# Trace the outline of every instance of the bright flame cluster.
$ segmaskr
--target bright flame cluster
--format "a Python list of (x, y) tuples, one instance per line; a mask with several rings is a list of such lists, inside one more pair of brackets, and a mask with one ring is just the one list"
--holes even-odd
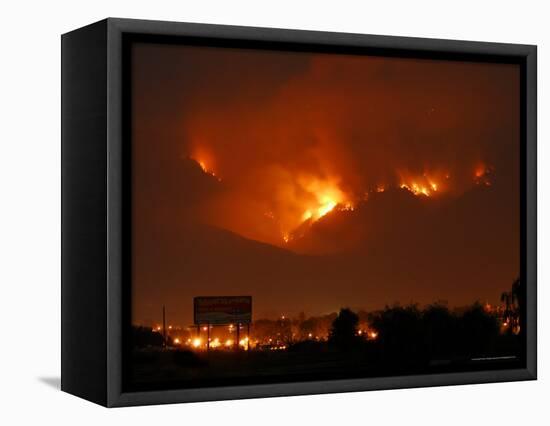
[(330, 179), (324, 180), (310, 177), (300, 179), (303, 188), (315, 197), (315, 202), (311, 203), (302, 214), (302, 221), (310, 220), (315, 221), (324, 216), (334, 209), (337, 205), (345, 202), (347, 198), (343, 191), (339, 188), (338, 181)]
[(443, 190), (446, 182), (450, 179), (450, 175), (448, 172), (436, 171), (425, 172), (420, 176), (416, 176), (406, 172), (399, 173), (401, 179), (400, 188), (407, 190), (415, 195), (429, 197)]
[(415, 195), (431, 196), (433, 193), (438, 191), (438, 185), (434, 182), (430, 182), (429, 185), (422, 185), (415, 182), (412, 182), (410, 185), (406, 183), (402, 183), (399, 188), (405, 189), (411, 192)]
[[(274, 222), (278, 231), (281, 240), (289, 244), (302, 230), (302, 225), (315, 222), (334, 211), (353, 211), (359, 201), (365, 201), (376, 193), (382, 193), (394, 188), (400, 188), (420, 197), (432, 197), (451, 189), (449, 168), (444, 167), (438, 168), (428, 168), (423, 171), (398, 168), (395, 172), (396, 179), (389, 183), (386, 181), (369, 188), (362, 195), (344, 190), (339, 176), (329, 173), (325, 170), (320, 174), (297, 173), (284, 169), (281, 175), (277, 174), (275, 188), (275, 203), (269, 205), (269, 210), (263, 214), (267, 219)], [(215, 158), (210, 150), (201, 144), (196, 146), (193, 152), (192, 157), (205, 173), (220, 181), (222, 180), (214, 171), (216, 164)], [(474, 167), (473, 183), (478, 185), (491, 186), (494, 170), (492, 166), (479, 162)]]
[[(291, 220), (281, 223), (281, 234), (283, 242), (288, 243), (293, 239), (295, 231), (303, 224), (308, 222), (312, 223), (317, 221), (336, 209), (348, 210), (352, 210), (353, 206), (348, 195), (340, 189), (339, 179), (335, 178), (320, 178), (316, 176), (308, 175), (301, 175), (296, 180), (298, 190), (293, 193), (302, 193), (303, 197), (295, 197), (294, 202), (295, 208), (297, 215)], [(267, 213), (266, 217), (271, 217)]]

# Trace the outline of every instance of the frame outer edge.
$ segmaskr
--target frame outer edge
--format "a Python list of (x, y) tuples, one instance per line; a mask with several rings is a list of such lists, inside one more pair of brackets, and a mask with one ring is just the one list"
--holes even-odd
[(122, 167), (122, 86), (121, 31), (116, 25), (116, 20), (107, 18), (107, 97), (108, 101), (107, 108), (107, 224), (107, 361), (107, 407), (116, 406), (122, 392), (122, 308), (123, 304), (122, 279)]
[(106, 143), (105, 125), (107, 100), (104, 93), (106, 82), (104, 71), (105, 59), (106, 21), (102, 20), (66, 34), (61, 37), (61, 243), (61, 390), (101, 405), (106, 405), (106, 387), (107, 369), (105, 356), (106, 342), (106, 232), (106, 191), (105, 183), (106, 161), (104, 154)]
[[(536, 213), (536, 90), (536, 46), (528, 45), (370, 35), (218, 25), (108, 18), (107, 55), (107, 187), (107, 341), (107, 406), (114, 407), (153, 404), (299, 395), (467, 384), (527, 380), (536, 379), (536, 268), (537, 262)], [(335, 45), (366, 46), (383, 49), (402, 49), (432, 52), (442, 51), (484, 55), (504, 55), (523, 59), (527, 67), (527, 181), (527, 200), (528, 298), (527, 368), (523, 369), (376, 378), (238, 386), (127, 393), (122, 393), (122, 232), (122, 33), (137, 33), (218, 38), (264, 41), (275, 41)]]
[(424, 51), (443, 51), (455, 53), (467, 52), (473, 54), (515, 56), (523, 57), (529, 54), (535, 46), (526, 44), (506, 43), (430, 38), (365, 34), (310, 30), (289, 29), (212, 24), (120, 18), (112, 17), (107, 19), (122, 32), (162, 35), (171, 35), (216, 38), (237, 38), (243, 40), (267, 40), (277, 42), (289, 42), (333, 45), (366, 46), (384, 49), (400, 49)]
[(537, 251), (537, 46), (531, 46), (526, 56), (526, 160), (526, 191), (527, 195), (526, 200), (526, 222), (526, 242), (527, 306), (527, 369), (533, 380), (537, 378)]

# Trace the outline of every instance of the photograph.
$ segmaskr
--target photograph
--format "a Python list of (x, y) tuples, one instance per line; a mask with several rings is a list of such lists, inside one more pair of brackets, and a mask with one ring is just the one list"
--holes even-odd
[(228, 46), (141, 38), (128, 43), (125, 67), (129, 194), (129, 301), (123, 387), (127, 392), (497, 370), (525, 368), (525, 284), (521, 278), (522, 134), (522, 65), (498, 60), (453, 59), (316, 50)]
[(106, 1), (87, 2), (3, 2), (1, 102), (2, 262), (2, 394), (1, 425), (157, 426), (182, 422), (195, 426), (354, 426), (367, 425), (443, 426), (547, 424), (550, 375), (545, 368), (550, 339), (550, 314), (544, 282), (550, 277), (550, 228), (544, 221), (550, 214), (550, 143), (545, 119), (550, 111), (550, 53), (550, 26), (543, 2), (468, 1), (450, 5), (439, 0), (374, 2), (207, 0), (196, 2)]

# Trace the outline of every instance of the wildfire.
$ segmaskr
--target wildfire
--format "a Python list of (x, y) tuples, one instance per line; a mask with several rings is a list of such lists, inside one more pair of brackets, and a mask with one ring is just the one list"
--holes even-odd
[(492, 184), (491, 176), (493, 172), (493, 167), (481, 163), (476, 166), (474, 173), (474, 181), (476, 185), (480, 185), (491, 186)]
[[(396, 183), (379, 183), (364, 192), (362, 196), (356, 196), (344, 192), (341, 188), (338, 179), (322, 179), (311, 177), (306, 178), (302, 177), (298, 182), (301, 188), (310, 195), (309, 201), (304, 201), (304, 207), (300, 215), (299, 219), (295, 220), (294, 225), (281, 230), (281, 236), (284, 242), (288, 243), (297, 236), (296, 232), (304, 223), (317, 221), (333, 211), (354, 211), (356, 207), (355, 200), (369, 201), (370, 194), (376, 193), (380, 194), (395, 188), (400, 188), (408, 191), (414, 195), (424, 197), (432, 197), (447, 190), (451, 184), (449, 171), (441, 169), (436, 171), (432, 170), (419, 175), (401, 171), (397, 172), (398, 179)], [(274, 218), (271, 214), (267, 217)]]
[(442, 186), (439, 182), (444, 180), (448, 180), (450, 176), (448, 172), (443, 173), (433, 172), (429, 173), (425, 172), (420, 176), (412, 177), (410, 173), (400, 173), (401, 181), (400, 188), (407, 190), (415, 195), (424, 196), (429, 197), (442, 190)]
[(400, 184), (400, 188), (405, 189), (411, 192), (416, 195), (421, 195), (428, 196), (428, 197), (432, 195), (432, 190), (433, 192), (437, 191), (437, 185), (432, 183), (429, 187), (424, 185), (420, 185), (416, 182), (412, 182), (410, 185), (405, 183)]
[(214, 155), (207, 148), (203, 146), (197, 146), (190, 157), (193, 160), (199, 165), (203, 172), (215, 178), (219, 181), (221, 181), (221, 179), (214, 170), (216, 164)]
[(204, 162), (200, 160), (196, 160), (201, 168), (205, 173), (208, 173), (208, 170), (205, 163)]
[(314, 202), (309, 204), (302, 214), (302, 221), (311, 220), (316, 221), (330, 212), (339, 204), (349, 204), (346, 194), (339, 188), (338, 180), (334, 179), (328, 179), (324, 180), (310, 177), (301, 179), (301, 186), (309, 193), (313, 195)]
[(481, 164), (477, 166), (474, 173), (475, 174), (475, 178), (479, 179), (480, 178), (486, 173), (486, 169), (484, 165), (482, 164)]
[(353, 210), (354, 206), (349, 197), (339, 186), (339, 179), (334, 177), (330, 178), (321, 178), (310, 175), (300, 175), (294, 182), (293, 190), (284, 192), (292, 194), (288, 210), (279, 211), (278, 215), (273, 215), (272, 212), (264, 213), (265, 216), (273, 220), (279, 221), (281, 232), (281, 238), (285, 243), (289, 243), (292, 239), (296, 237), (296, 232), (304, 223), (314, 223), (331, 212), (337, 210)]
[[(463, 180), (464, 174), (456, 172), (451, 179), (452, 164), (439, 166), (427, 165), (422, 169), (394, 168), (393, 176), (389, 175), (384, 179), (374, 181), (362, 187), (351, 188), (351, 182), (342, 182), (341, 177), (331, 166), (313, 173), (298, 171), (283, 166), (270, 169), (265, 174), (255, 175), (265, 179), (262, 194), (274, 194), (270, 199), (253, 199), (258, 195), (253, 193), (250, 205), (254, 208), (259, 205), (263, 209), (257, 212), (271, 223), (265, 225), (262, 220), (258, 226), (267, 228), (270, 243), (274, 237), (280, 244), (288, 244), (306, 234), (309, 226), (333, 212), (350, 212), (360, 208), (361, 204), (380, 194), (401, 189), (421, 198), (436, 197), (443, 193), (461, 191), (457, 187)], [(195, 146), (191, 157), (200, 167), (202, 171), (220, 181), (216, 158), (206, 145)], [(472, 169), (474, 179), (469, 181), (470, 185), (492, 186), (494, 167), (478, 162)], [(266, 233), (262, 227), (261, 232), (262, 239)]]
[(319, 218), (326, 215), (328, 213), (334, 209), (334, 208), (337, 204), (336, 202), (328, 198), (322, 206), (318, 208), (317, 213), (317, 214)]
[(221, 178), (218, 176), (216, 174), (212, 169), (208, 167), (206, 162), (202, 160), (196, 159), (194, 159), (199, 165), (201, 169), (202, 169), (204, 173), (208, 174), (216, 179), (221, 182)]

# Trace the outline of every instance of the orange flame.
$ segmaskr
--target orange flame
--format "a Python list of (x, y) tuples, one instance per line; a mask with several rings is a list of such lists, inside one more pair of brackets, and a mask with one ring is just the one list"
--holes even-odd
[(219, 181), (223, 180), (213, 171), (212, 167), (209, 167), (207, 162), (203, 159), (199, 158), (191, 157), (193, 160), (197, 162), (200, 167), (203, 171), (205, 173), (215, 178)]
[(215, 171), (216, 165), (215, 157), (211, 151), (207, 147), (202, 144), (195, 146), (190, 157), (192, 159), (197, 162), (203, 171), (203, 172), (215, 177), (219, 182), (221, 179)]
[(428, 197), (432, 195), (432, 191), (437, 191), (437, 185), (435, 184), (429, 186), (429, 187), (424, 185), (420, 185), (416, 182), (412, 182), (410, 185), (405, 183), (400, 184), (400, 188), (405, 189), (411, 192), (415, 195), (421, 195), (428, 196)]
[(307, 206), (302, 216), (302, 220), (317, 220), (329, 213), (338, 205), (347, 201), (347, 197), (339, 187), (337, 179), (330, 179), (324, 180), (313, 177), (302, 178), (300, 180), (301, 186), (308, 192), (314, 196), (315, 201)]
[[(434, 197), (447, 192), (452, 193), (457, 191), (454, 171), (452, 179), (449, 167), (428, 168), (424, 172), (396, 169), (394, 179), (382, 180), (371, 186), (355, 188), (356, 192), (350, 192), (347, 186), (343, 186), (339, 175), (329, 172), (325, 169), (315, 174), (306, 174), (281, 165), (265, 174), (257, 175), (265, 177), (265, 194), (272, 193), (273, 197), (260, 203), (263, 210), (257, 212), (271, 222), (268, 226), (262, 221), (260, 226), (265, 226), (269, 233), (269, 241), (276, 241), (280, 244), (289, 243), (307, 229), (304, 225), (308, 226), (333, 212), (353, 211), (378, 193), (382, 193), (400, 188), (420, 197)], [(217, 173), (215, 158), (207, 146), (202, 145), (193, 150), (192, 157), (205, 173), (221, 181)], [(473, 181), (469, 180), (470, 184), (491, 186), (493, 167), (478, 162), (473, 169)], [(326, 166), (332, 171), (332, 167)], [(237, 228), (242, 227), (238, 223)], [(230, 171), (226, 170), (229, 176)]]
[(325, 178), (309, 175), (302, 175), (297, 177), (295, 183), (299, 189), (297, 192), (302, 195), (292, 201), (295, 208), (288, 210), (296, 211), (297, 215), (281, 223), (281, 232), (283, 241), (287, 243), (295, 237), (295, 231), (307, 222), (314, 223), (334, 210), (353, 210), (354, 206), (349, 197), (340, 187), (338, 178), (334, 177)]
[[(450, 176), (448, 172), (443, 173), (431, 172), (432, 173), (425, 172), (420, 176), (413, 176), (408, 173), (402, 172), (400, 173), (401, 179), (400, 188), (405, 189), (416, 195), (429, 197), (443, 190), (443, 185), (439, 183), (445, 179), (448, 180)], [(440, 179), (442, 175), (444, 179)]]

